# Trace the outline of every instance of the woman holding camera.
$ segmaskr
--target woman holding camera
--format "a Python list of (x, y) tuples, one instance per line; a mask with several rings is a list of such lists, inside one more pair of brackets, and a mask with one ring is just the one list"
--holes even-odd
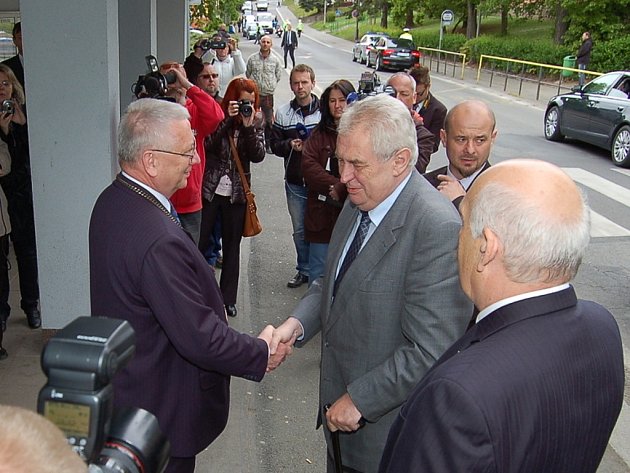
[[(220, 283), (227, 315), (233, 317), (237, 316), (236, 303), (240, 263), (240, 248), (246, 209), (245, 193), (235, 161), (239, 158), (247, 179), (250, 184), (250, 163), (260, 163), (265, 157), (264, 122), (259, 106), (259, 91), (254, 81), (238, 77), (230, 82), (223, 98), (222, 107), (226, 118), (220, 123), (216, 131), (207, 137), (205, 142), (206, 164), (202, 186), (203, 205), (200, 244), (200, 250), (205, 254), (218, 212), (221, 220), (223, 247), (223, 262)], [(238, 158), (231, 153), (230, 139), (233, 139), (238, 153)]]
[[(33, 329), (41, 327), (41, 318), (39, 308), (39, 295), (37, 257), (29, 149), (26, 112), (24, 108), (25, 98), (22, 87), (11, 69), (0, 63), (0, 102), (2, 106), (0, 117), (0, 138), (7, 144), (11, 158), (11, 173), (1, 178), (0, 183), (8, 201), (8, 211), (12, 227), (11, 236), (17, 262), (21, 297), (21, 308), (26, 314), (29, 327)], [(7, 304), (0, 314), (5, 320), (8, 315), (9, 308)], [(2, 248), (0, 258), (6, 258), (8, 248)]]
[(305, 239), (310, 243), (309, 258), (309, 266), (310, 270), (309, 285), (323, 275), (327, 253), (332, 231), (347, 195), (346, 186), (340, 180), (338, 162), (335, 156), (338, 124), (347, 104), (346, 97), (355, 90), (349, 81), (342, 79), (334, 82), (323, 92), (320, 101), (321, 120), (304, 144), (302, 155), (302, 172), (308, 187), (308, 192), (305, 216)]

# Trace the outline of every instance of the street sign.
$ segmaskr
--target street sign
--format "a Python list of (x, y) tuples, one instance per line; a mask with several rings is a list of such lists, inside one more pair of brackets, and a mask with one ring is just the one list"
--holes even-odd
[(453, 11), (449, 10), (445, 10), (442, 12), (441, 19), (442, 25), (451, 25), (454, 19), (454, 15)]

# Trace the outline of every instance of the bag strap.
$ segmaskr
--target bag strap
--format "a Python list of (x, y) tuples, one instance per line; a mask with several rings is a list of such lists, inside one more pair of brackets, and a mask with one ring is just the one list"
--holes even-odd
[(232, 157), (236, 163), (237, 167), (242, 183), (243, 188), (246, 195), (251, 193), (251, 191), (243, 169), (239, 156), (234, 140), (233, 136), (229, 135), (229, 141), (232, 152)]

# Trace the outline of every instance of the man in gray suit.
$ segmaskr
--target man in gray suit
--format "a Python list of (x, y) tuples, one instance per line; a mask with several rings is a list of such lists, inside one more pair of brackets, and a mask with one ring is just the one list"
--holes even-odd
[[(333, 471), (331, 432), (339, 431), (344, 472), (375, 473), (391, 425), (411, 389), (454, 340), (464, 332), (472, 310), (458, 283), (456, 255), (460, 218), (455, 208), (434, 189), (414, 168), (418, 154), (414, 124), (409, 112), (402, 102), (383, 94), (355, 103), (344, 112), (338, 128), (337, 155), (342, 183), (346, 184), (349, 197), (333, 231), (325, 275), (313, 283), (293, 313), (274, 333), (274, 342), (297, 340), (297, 346), (304, 344), (320, 331), (322, 340), (319, 421), (327, 420), (325, 433), (328, 445), (328, 472)], [(322, 409), (325, 404), (332, 404), (325, 414)]]

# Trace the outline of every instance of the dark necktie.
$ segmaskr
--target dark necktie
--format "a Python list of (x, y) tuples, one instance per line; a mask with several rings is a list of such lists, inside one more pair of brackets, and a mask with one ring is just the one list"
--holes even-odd
[(178, 223), (182, 223), (181, 222), (179, 218), (178, 214), (174, 206), (171, 203), (171, 210), (170, 212), (172, 216), (176, 219)]
[(335, 280), (333, 295), (336, 294), (337, 289), (343, 277), (356, 257), (359, 253), (362, 245), (368, 232), (371, 221), (368, 212), (365, 211), (361, 211), (361, 220), (358, 228), (343, 261), (336, 279)]

